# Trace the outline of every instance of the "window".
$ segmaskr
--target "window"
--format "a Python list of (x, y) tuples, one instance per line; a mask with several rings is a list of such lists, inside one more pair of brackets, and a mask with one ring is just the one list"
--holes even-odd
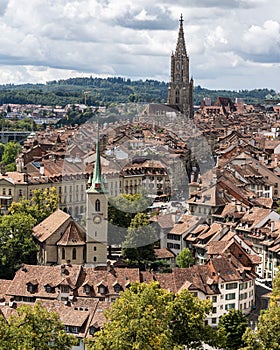
[(226, 304), (225, 306), (225, 310), (228, 310), (236, 308), (235, 307), (235, 303), (231, 303), (233, 304)]
[(62, 259), (65, 259), (65, 248), (62, 248)]
[(217, 319), (216, 318), (212, 318), (211, 322), (213, 323), (211, 324), (216, 324), (217, 323)]
[(89, 329), (89, 333), (90, 335), (94, 335), (94, 334), (98, 329), (93, 326), (92, 325)]
[(168, 233), (167, 236), (168, 239), (175, 240), (179, 241), (180, 239), (180, 235), (174, 234), (172, 234)]
[(217, 312), (217, 308), (215, 307), (212, 308), (212, 313), (216, 313)]
[(230, 283), (226, 284), (226, 289), (228, 290), (232, 289), (236, 289), (237, 287), (237, 283)]
[[(176, 96), (175, 99), (175, 103), (178, 104), (179, 104), (180, 100), (180, 95), (179, 90), (176, 90), (175, 95)], [(181, 76), (177, 75), (177, 79), (181, 78), (179, 77)]]
[(69, 287), (67, 286), (61, 285), (60, 288), (61, 293), (69, 293)]
[(54, 292), (54, 288), (49, 285), (46, 285), (45, 287), (45, 291), (48, 293), (53, 293)]
[(98, 198), (95, 202), (95, 210), (96, 212), (100, 212), (100, 201)]
[(6, 195), (6, 190), (7, 189), (3, 188), (3, 195)]
[(121, 290), (121, 286), (117, 283), (114, 287), (114, 291), (117, 293), (119, 293)]
[(235, 299), (235, 293), (228, 293), (230, 294), (226, 294), (225, 299), (227, 300), (231, 300)]
[(29, 283), (27, 285), (27, 291), (31, 293), (33, 293), (35, 290), (35, 286), (33, 284)]
[(10, 189), (8, 189), (8, 194), (11, 195), (12, 195), (12, 190)]
[(217, 302), (217, 296), (213, 296), (212, 299), (213, 302)]
[(98, 293), (100, 294), (104, 294), (105, 292), (105, 286), (101, 285), (98, 287)]
[(83, 291), (85, 294), (89, 294), (90, 293), (90, 289), (91, 289), (89, 285), (85, 285), (83, 288)]
[(76, 260), (76, 248), (73, 248), (72, 253), (72, 259), (75, 260)]

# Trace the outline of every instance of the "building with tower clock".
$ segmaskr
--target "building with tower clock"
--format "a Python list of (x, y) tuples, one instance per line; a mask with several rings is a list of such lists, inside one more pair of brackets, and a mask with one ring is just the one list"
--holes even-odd
[(85, 265), (88, 266), (106, 265), (107, 261), (108, 227), (108, 198), (107, 200), (105, 185), (102, 177), (101, 170), (100, 152), (99, 143), (99, 136), (97, 136), (96, 147), (96, 159), (93, 176), (90, 180), (90, 185), (87, 191), (86, 218), (86, 254)]

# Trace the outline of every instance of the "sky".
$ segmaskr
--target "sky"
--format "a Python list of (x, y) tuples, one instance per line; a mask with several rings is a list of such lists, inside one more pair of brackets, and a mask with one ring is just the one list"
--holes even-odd
[(184, 28), (187, 51), (190, 61), (190, 73), (194, 80), (194, 85), (212, 89), (236, 90), (260, 88), (270, 88), (280, 92), (280, 0), (139, 0), (0, 0), (0, 84), (43, 83), (47, 81), (85, 76), (102, 77), (117, 76), (135, 79), (154, 79), (168, 82), (170, 74), (170, 54), (175, 50), (181, 12), (184, 19)]

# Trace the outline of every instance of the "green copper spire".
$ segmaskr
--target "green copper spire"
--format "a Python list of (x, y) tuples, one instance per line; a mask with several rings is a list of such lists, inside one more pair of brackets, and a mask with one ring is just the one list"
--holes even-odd
[(99, 137), (99, 123), (97, 123), (97, 131), (96, 150), (96, 158), (93, 176), (92, 179), (90, 189), (89, 187), (88, 192), (105, 192), (104, 190), (104, 186), (101, 174), (101, 165), (100, 156)]

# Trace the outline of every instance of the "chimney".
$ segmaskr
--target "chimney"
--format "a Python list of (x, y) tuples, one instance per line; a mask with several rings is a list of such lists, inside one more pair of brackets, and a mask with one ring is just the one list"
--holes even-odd
[(44, 164), (42, 163), (40, 163), (40, 175), (42, 175), (43, 177), (44, 173)]
[(271, 231), (272, 233), (275, 229), (275, 221), (271, 221)]

